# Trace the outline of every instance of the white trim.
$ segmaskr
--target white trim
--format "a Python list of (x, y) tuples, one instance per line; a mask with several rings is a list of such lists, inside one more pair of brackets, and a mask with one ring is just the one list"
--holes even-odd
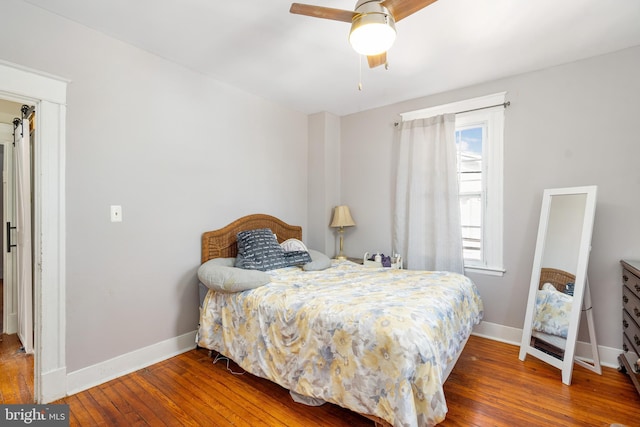
[(474, 327), (472, 334), (485, 338), (513, 345), (520, 345), (522, 334), (522, 329), (515, 328), (489, 322), (483, 321)]
[(34, 365), (34, 398), (37, 403), (47, 403), (66, 395), (66, 360), (65, 349), (66, 345), (65, 266), (65, 165), (66, 93), (68, 81), (37, 71), (0, 60), (0, 98), (36, 105), (36, 118), (37, 122), (34, 179), (34, 331), (35, 350)]
[(2, 83), (0, 87), (0, 92), (6, 92), (7, 96), (0, 96), (4, 99), (6, 99), (16, 102), (23, 102), (22, 97), (40, 100), (46, 100), (58, 104), (66, 105), (66, 93), (67, 85), (70, 81), (53, 75), (12, 63), (6, 61), (0, 60), (0, 76), (2, 76)]
[[(520, 346), (522, 335), (522, 329), (505, 326), (489, 322), (482, 321), (480, 324), (475, 326), (472, 335), (505, 343), (516, 346)], [(623, 353), (622, 349), (607, 347), (598, 345), (601, 364), (607, 367), (616, 369), (619, 368), (618, 356)], [(592, 348), (590, 343), (578, 341), (576, 345), (575, 357), (590, 361), (592, 357)]]
[(157, 343), (88, 367), (69, 373), (67, 378), (68, 395), (74, 394), (122, 376), (162, 361), (191, 350), (195, 348), (196, 334), (195, 330), (185, 334)]
[(488, 275), (493, 276), (502, 277), (506, 271), (506, 270), (502, 268), (477, 266), (465, 266), (464, 271), (465, 269), (465, 273), (472, 273)]

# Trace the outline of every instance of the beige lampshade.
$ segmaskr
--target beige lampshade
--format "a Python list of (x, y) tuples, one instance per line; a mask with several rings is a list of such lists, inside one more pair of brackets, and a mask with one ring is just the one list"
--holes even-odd
[(329, 227), (341, 227), (354, 226), (356, 225), (350, 213), (349, 207), (345, 205), (337, 206), (334, 210), (333, 219)]

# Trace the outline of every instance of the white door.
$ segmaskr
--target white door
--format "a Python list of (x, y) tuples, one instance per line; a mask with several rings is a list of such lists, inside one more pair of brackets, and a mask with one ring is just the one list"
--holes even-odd
[[(18, 335), (26, 353), (33, 353), (34, 336), (33, 331), (33, 287), (32, 258), (31, 171), (31, 141), (29, 119), (25, 117), (16, 131), (16, 141), (14, 153), (14, 164), (16, 188), (15, 193), (15, 213), (17, 241), (16, 254), (17, 259), (16, 266), (16, 275), (18, 307)], [(21, 138), (17, 137), (22, 134)]]
[(13, 126), (8, 124), (0, 123), (0, 143), (3, 147), (2, 192), (3, 199), (2, 220), (3, 239), (1, 244), (3, 255), (3, 327), (2, 333), (9, 334), (17, 334), (18, 326), (18, 318), (16, 284), (15, 278), (16, 264), (16, 254), (15, 247), (8, 246), (15, 244), (16, 238), (15, 229), (8, 229), (15, 226), (14, 172), (13, 157)]

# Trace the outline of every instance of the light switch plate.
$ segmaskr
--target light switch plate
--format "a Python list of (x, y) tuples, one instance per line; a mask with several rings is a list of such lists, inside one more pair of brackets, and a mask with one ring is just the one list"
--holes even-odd
[(122, 207), (119, 205), (111, 205), (110, 210), (111, 218), (111, 222), (122, 222)]

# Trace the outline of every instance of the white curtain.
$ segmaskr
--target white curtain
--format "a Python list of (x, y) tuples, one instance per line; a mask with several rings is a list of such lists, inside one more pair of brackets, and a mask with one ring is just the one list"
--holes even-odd
[(455, 114), (447, 114), (438, 116), (401, 122), (399, 126), (399, 137), (396, 143), (396, 173), (395, 198), (393, 220), (393, 243), (395, 251), (403, 255), (407, 268), (418, 270), (432, 270), (464, 273), (458, 188), (455, 137)]
[(31, 230), (31, 171), (30, 138), (29, 120), (25, 117), (22, 128), (22, 138), (17, 140), (15, 149), (16, 183), (16, 213), (17, 247), (17, 272), (18, 302), (18, 334), (26, 353), (33, 353), (33, 304)]

